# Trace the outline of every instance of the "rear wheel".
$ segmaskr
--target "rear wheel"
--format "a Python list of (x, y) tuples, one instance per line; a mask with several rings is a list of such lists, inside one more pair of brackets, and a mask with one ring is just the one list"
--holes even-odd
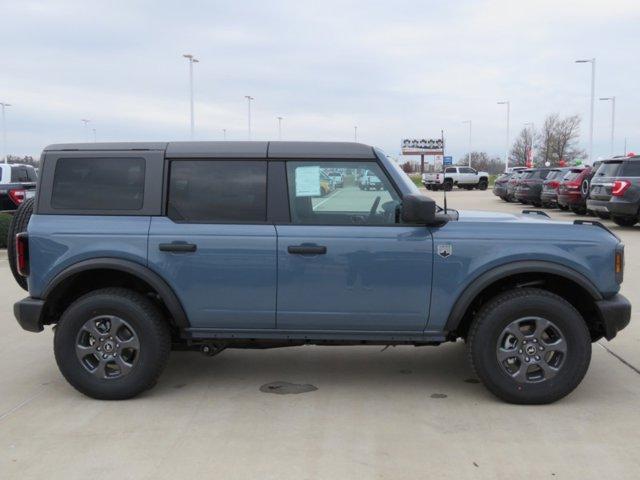
[(91, 292), (72, 303), (62, 315), (55, 331), (54, 352), (59, 369), (68, 382), (79, 391), (93, 398), (110, 400), (131, 398), (152, 387), (167, 363), (171, 344), (169, 329), (160, 312), (150, 299), (134, 291), (118, 288), (108, 288)]
[(578, 207), (571, 207), (571, 210), (574, 214), (579, 215), (585, 215), (587, 214), (587, 210), (585, 207), (581, 206), (576, 206)]
[(620, 226), (625, 227), (631, 227), (635, 225), (638, 221), (638, 217), (637, 216), (631, 217), (624, 217), (614, 216), (611, 218), (613, 222)]
[(610, 214), (607, 212), (595, 211), (596, 215), (601, 219), (608, 219), (610, 218)]
[(8, 229), (7, 244), (7, 258), (13, 276), (19, 286), (25, 290), (28, 290), (26, 278), (20, 275), (17, 270), (16, 259), (16, 251), (15, 238), (18, 233), (26, 232), (30, 218), (33, 211), (34, 198), (25, 200), (21, 203), (15, 212)]
[(447, 191), (451, 191), (453, 188), (453, 181), (449, 179), (446, 179), (444, 182), (444, 190)]
[(468, 337), (469, 359), (478, 376), (491, 392), (507, 402), (522, 404), (541, 404), (550, 403), (564, 397), (576, 388), (586, 373), (591, 359), (591, 338), (583, 318), (573, 306), (561, 297), (542, 289), (524, 288), (506, 292), (497, 296), (482, 308), (476, 318)]

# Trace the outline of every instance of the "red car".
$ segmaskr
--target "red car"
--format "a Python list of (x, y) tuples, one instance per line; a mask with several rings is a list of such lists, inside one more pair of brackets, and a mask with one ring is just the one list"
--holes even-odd
[(560, 208), (564, 210), (569, 209), (573, 212), (579, 215), (583, 215), (587, 214), (586, 202), (589, 192), (589, 180), (592, 169), (590, 166), (585, 168), (573, 168), (567, 173), (558, 189), (558, 204)]

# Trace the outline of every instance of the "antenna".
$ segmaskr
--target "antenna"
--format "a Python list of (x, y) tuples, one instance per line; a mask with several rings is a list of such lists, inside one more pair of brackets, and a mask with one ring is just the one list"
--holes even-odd
[(444, 210), (445, 216), (447, 213), (447, 204), (446, 185), (444, 171), (445, 173), (444, 160), (445, 151), (444, 134), (442, 129), (441, 131), (442, 150), (443, 164), (443, 173), (442, 171), (443, 179), (443, 192)]

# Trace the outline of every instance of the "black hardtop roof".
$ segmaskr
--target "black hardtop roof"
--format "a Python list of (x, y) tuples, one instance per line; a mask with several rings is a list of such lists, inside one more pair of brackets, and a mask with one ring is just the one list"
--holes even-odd
[(88, 152), (129, 151), (143, 151), (147, 150), (164, 151), (167, 158), (310, 158), (372, 159), (376, 158), (373, 148), (365, 144), (353, 142), (296, 142), (276, 141), (272, 142), (252, 141), (180, 141), (178, 142), (120, 142), (55, 144), (45, 147), (45, 152), (62, 151), (84, 151)]
[(640, 159), (640, 155), (630, 157), (628, 156), (618, 156), (611, 158), (603, 160), (602, 159), (602, 163), (620, 163), (626, 161), (639, 161)]

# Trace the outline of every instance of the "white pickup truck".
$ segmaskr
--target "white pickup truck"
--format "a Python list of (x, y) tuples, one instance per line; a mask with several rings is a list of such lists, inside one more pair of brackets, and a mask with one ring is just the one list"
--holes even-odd
[(477, 188), (484, 191), (488, 188), (489, 174), (486, 172), (479, 172), (470, 167), (458, 166), (451, 166), (445, 168), (443, 173), (424, 173), (422, 176), (422, 182), (428, 190), (437, 190), (443, 188), (450, 191), (455, 185), (461, 188), (470, 189)]

